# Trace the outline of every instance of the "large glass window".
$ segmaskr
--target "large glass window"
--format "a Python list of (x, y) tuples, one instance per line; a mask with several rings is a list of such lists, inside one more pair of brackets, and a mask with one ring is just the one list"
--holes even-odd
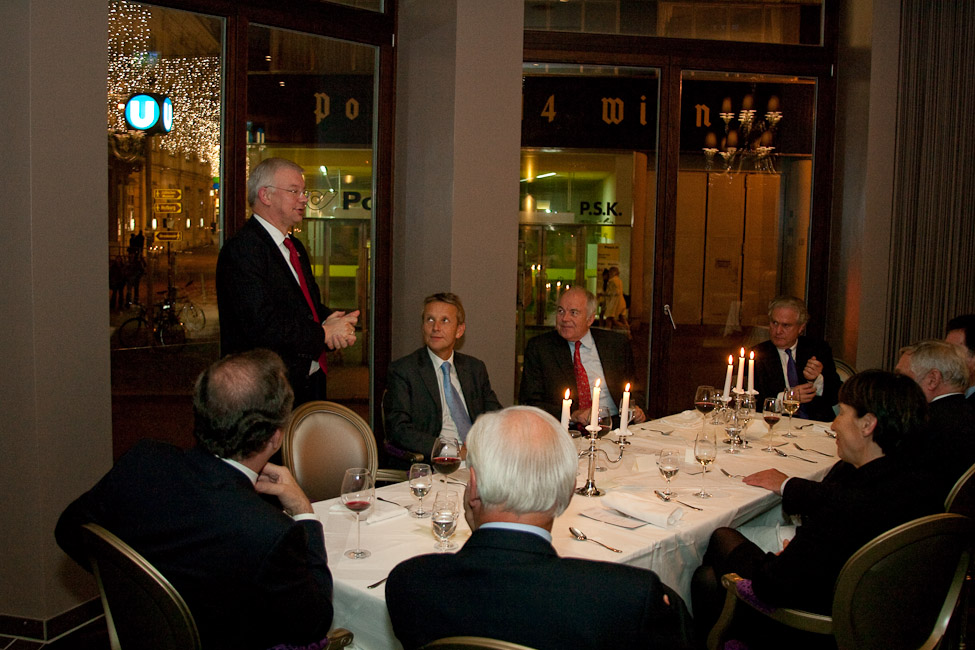
[(117, 454), (139, 437), (190, 438), (189, 413), (185, 407), (175, 416), (172, 403), (185, 403), (196, 374), (219, 355), (215, 286), (215, 267), (221, 221), (220, 205), (223, 20), (214, 17), (117, 0), (109, 1), (107, 100), (109, 191), (108, 233), (112, 354), (113, 421)]

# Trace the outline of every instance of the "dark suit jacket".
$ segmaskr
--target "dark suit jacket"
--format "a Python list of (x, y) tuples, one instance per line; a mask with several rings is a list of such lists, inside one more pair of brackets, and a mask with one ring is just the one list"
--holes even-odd
[(287, 367), (292, 386), (297, 387), (307, 378), (312, 361), (317, 360), (325, 348), (324, 336), (321, 324), (332, 311), (321, 303), (320, 294), (305, 248), (299, 240), (293, 237), (312, 300), (316, 305), (318, 321), (313, 315), (288, 263), (264, 227), (251, 217), (237, 234), (226, 242), (220, 251), (217, 264), (217, 295), (220, 318), (221, 353), (225, 355), (257, 348), (267, 348), (279, 354)]
[(788, 513), (801, 515), (802, 521), (789, 545), (778, 555), (762, 552), (752, 544), (742, 544), (729, 554), (728, 567), (753, 580), (755, 594), (769, 605), (798, 608), (826, 614), (830, 612), (835, 581), (843, 565), (861, 546), (883, 532), (908, 521), (943, 510), (943, 497), (939, 498), (931, 487), (915, 480), (911, 467), (903, 455), (882, 457), (857, 468), (842, 461), (835, 464), (821, 483), (794, 477), (787, 482), (783, 495), (783, 509)]
[[(800, 335), (797, 342), (796, 355), (797, 374), (800, 382), (807, 382), (801, 373), (808, 360), (814, 356), (823, 364), (822, 375), (824, 382), (823, 395), (814, 397), (810, 403), (803, 405), (807, 415), (811, 419), (823, 421), (832, 421), (835, 415), (832, 407), (836, 404), (840, 383), (830, 346), (823, 341)], [(780, 359), (777, 349), (771, 341), (765, 341), (754, 348), (756, 357), (754, 386), (758, 393), (755, 404), (760, 408), (765, 398), (775, 396), (786, 387)]]
[(306, 644), (326, 637), (332, 618), (332, 580), (327, 564), (322, 527), (317, 521), (295, 521), (260, 496), (243, 473), (214, 456), (197, 449), (185, 451), (164, 443), (144, 439), (123, 456), (95, 487), (68, 506), (60, 518), (55, 532), (58, 543), (77, 563), (89, 566), (81, 541), (80, 525), (94, 521), (117, 535), (152, 563), (177, 589), (187, 602), (199, 628), (204, 649), (264, 649), (279, 643)]
[(975, 462), (975, 403), (970, 399), (966, 399), (963, 394), (944, 396), (929, 403), (928, 424), (930, 434), (920, 437), (918, 453), (929, 457), (933, 475), (932, 480), (938, 485), (942, 498), (946, 498), (954, 484)]
[[(434, 366), (425, 346), (390, 364), (387, 391), (384, 401), (385, 430), (387, 438), (401, 448), (429, 456), (434, 441), (441, 431), (443, 413), (438, 380)], [(472, 423), (481, 413), (503, 409), (491, 386), (485, 364), (480, 359), (454, 351), (454, 365), (464, 394), (464, 398)]]
[[(691, 648), (689, 619), (683, 601), (651, 571), (621, 564), (560, 558), (550, 544), (533, 533), (483, 528), (475, 532), (458, 553), (419, 556), (403, 562), (393, 569), (386, 586), (386, 601), (395, 634), (408, 650), (439, 638), (457, 635), (483, 636), (517, 643), (541, 650), (632, 648)], [(666, 593), (671, 601), (669, 606), (662, 601)]]
[[(523, 370), (519, 393), (519, 402), (524, 405), (536, 406), (560, 419), (565, 388), (569, 388), (574, 402), (573, 408), (578, 408), (578, 399), (572, 353), (566, 340), (555, 329), (530, 339), (525, 350)], [(640, 386), (643, 373), (637, 374), (629, 340), (621, 334), (597, 328), (591, 330), (606, 380), (606, 386), (615, 401), (619, 404), (626, 383), (631, 383), (631, 403), (646, 408), (645, 400)]]

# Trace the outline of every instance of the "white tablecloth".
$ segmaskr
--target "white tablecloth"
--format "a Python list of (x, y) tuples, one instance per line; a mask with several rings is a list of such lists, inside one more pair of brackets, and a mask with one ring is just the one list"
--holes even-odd
[[(653, 570), (690, 605), (690, 578), (700, 564), (711, 532), (718, 527), (781, 520), (780, 498), (764, 489), (747, 486), (719, 472), (720, 467), (733, 474), (747, 474), (772, 466), (789, 475), (820, 479), (835, 462), (836, 443), (824, 433), (828, 426), (817, 422), (800, 430), (795, 440), (775, 436), (774, 444), (789, 443), (779, 449), (816, 462), (812, 463), (764, 452), (766, 427), (763, 421), (753, 422), (745, 436), (751, 446), (735, 456), (724, 452), (720, 434), (718, 458), (705, 479), (713, 498), (704, 500), (692, 495), (702, 486), (701, 467), (692, 461), (694, 438), (701, 427), (701, 418), (694, 411), (635, 426), (622, 460), (616, 465), (599, 460), (608, 471), (595, 473), (595, 484), (605, 491), (622, 491), (654, 500), (653, 489), (664, 488), (666, 482), (656, 467), (655, 456), (665, 446), (685, 449), (685, 466), (671, 484), (679, 499), (703, 508), (703, 512), (684, 508), (682, 520), (674, 527), (661, 528), (648, 524), (630, 530), (584, 517), (581, 512), (594, 508), (602, 509), (602, 498), (575, 496), (566, 512), (554, 522), (553, 543), (560, 556), (620, 562)], [(335, 626), (348, 628), (354, 633), (356, 646), (363, 650), (399, 649), (385, 608), (384, 585), (372, 590), (365, 587), (385, 577), (401, 561), (420, 554), (434, 552), (435, 543), (429, 519), (414, 519), (406, 513), (375, 523), (362, 522), (361, 545), (373, 554), (368, 559), (350, 560), (342, 554), (355, 546), (355, 517), (330, 501), (313, 504), (324, 525), (327, 552), (334, 581)], [(379, 488), (377, 495), (404, 506), (415, 504), (406, 483)], [(575, 540), (568, 531), (573, 525), (592, 537), (624, 551), (618, 555), (592, 542)], [(462, 545), (471, 533), (465, 522), (460, 521), (453, 540)], [(599, 443), (615, 460), (619, 448), (607, 438)], [(835, 455), (832, 459), (810, 451), (799, 452), (792, 443)], [(580, 461), (579, 485), (587, 481), (587, 460)], [(378, 501), (382, 514), (398, 510), (398, 506)], [(466, 481), (466, 470), (461, 470), (450, 478)], [(463, 492), (463, 486), (447, 484), (446, 488)], [(428, 508), (434, 503), (432, 494), (423, 501)], [(787, 419), (775, 429), (786, 431)], [(652, 429), (671, 431), (666, 436)], [(808, 422), (795, 419), (796, 427)]]

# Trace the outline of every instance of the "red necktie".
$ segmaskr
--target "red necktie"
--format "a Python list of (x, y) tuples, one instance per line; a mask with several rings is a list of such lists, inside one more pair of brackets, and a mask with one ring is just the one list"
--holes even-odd
[[(290, 237), (285, 237), (284, 242), (290, 253), (290, 262), (297, 275), (301, 290), (312, 313), (316, 322), (320, 322), (318, 316), (316, 308), (311, 298), (304, 274), (300, 265), (298, 253), (294, 244)], [(327, 371), (327, 350), (323, 349), (318, 361), (323, 373)]]
[(592, 407), (592, 397), (587, 376), (586, 371), (582, 363), (580, 351), (581, 341), (575, 341), (574, 364), (574, 369), (576, 378), (578, 402), (581, 409), (588, 409)]

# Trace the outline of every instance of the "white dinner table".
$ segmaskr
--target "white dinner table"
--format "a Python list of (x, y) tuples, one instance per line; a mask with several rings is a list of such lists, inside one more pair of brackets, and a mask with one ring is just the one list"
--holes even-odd
[[(597, 464), (607, 468), (594, 474), (595, 485), (608, 494), (619, 492), (635, 495), (656, 503), (661, 509), (682, 508), (678, 523), (662, 527), (646, 523), (629, 529), (589, 517), (619, 513), (603, 505), (605, 497), (574, 496), (566, 512), (555, 520), (552, 533), (554, 547), (560, 556), (622, 563), (652, 570), (684, 599), (690, 609), (690, 583), (693, 572), (699, 566), (712, 532), (718, 527), (785, 523), (780, 506), (780, 497), (765, 489), (748, 486), (722, 473), (746, 475), (772, 466), (788, 475), (819, 480), (837, 460), (835, 440), (828, 435), (829, 424), (795, 418), (795, 439), (780, 436), (789, 428), (786, 418), (773, 429), (772, 444), (790, 457), (762, 451), (768, 441), (767, 428), (763, 420), (753, 421), (743, 437), (749, 445), (738, 454), (727, 453), (723, 430), (718, 433), (718, 457), (704, 478), (701, 466), (693, 461), (694, 440), (702, 425), (702, 416), (695, 411), (688, 411), (631, 427), (622, 460), (609, 464), (601, 453)], [(367, 586), (386, 577), (395, 565), (417, 555), (436, 552), (430, 518), (418, 519), (409, 515), (406, 507), (416, 505), (406, 482), (378, 488), (375, 508), (361, 523), (361, 547), (370, 551), (370, 557), (353, 561), (343, 554), (356, 546), (355, 516), (334, 499), (313, 504), (323, 524), (328, 560), (334, 582), (334, 625), (352, 630), (359, 650), (402, 649), (394, 635), (385, 605), (385, 584), (370, 590)], [(671, 486), (680, 500), (703, 509), (694, 510), (675, 503), (663, 504), (653, 493), (667, 486), (655, 463), (658, 452), (665, 447), (684, 450), (684, 464)], [(434, 490), (451, 489), (462, 495), (468, 472), (463, 467), (442, 483), (438, 475)], [(572, 525), (591, 537), (623, 551), (618, 554), (589, 541), (576, 540), (568, 530)], [(620, 455), (614, 431), (597, 444), (614, 460)], [(471, 533), (462, 516), (452, 540), (461, 547)], [(581, 458), (578, 485), (587, 481), (588, 459)], [(694, 496), (704, 480), (713, 497), (704, 499)], [(433, 492), (423, 500), (426, 510), (433, 506)], [(580, 450), (589, 444), (580, 439), (576, 442)]]

